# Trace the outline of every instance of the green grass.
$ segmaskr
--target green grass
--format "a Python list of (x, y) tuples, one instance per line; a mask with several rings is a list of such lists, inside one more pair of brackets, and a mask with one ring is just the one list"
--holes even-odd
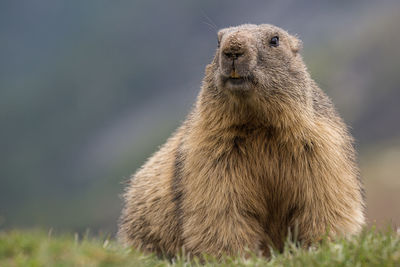
[[(0, 266), (169, 266), (173, 265), (180, 266), (186, 266), (199, 265), (196, 261), (190, 263), (182, 258), (178, 258), (173, 264), (166, 260), (159, 259), (153, 255), (145, 254), (122, 247), (113, 240), (105, 238), (96, 238), (86, 237), (80, 238), (76, 235), (51, 235), (41, 231), (28, 231), (14, 230), (0, 233)], [(220, 263), (211, 259), (207, 261), (206, 265), (213, 266), (400, 266), (400, 234), (392, 230), (384, 232), (380, 232), (373, 230), (368, 230), (356, 237), (346, 240), (342, 239), (334, 242), (324, 241), (309, 250), (298, 248), (289, 242), (282, 254), (275, 253), (270, 260), (260, 257), (253, 256), (248, 259), (238, 258), (225, 258)]]

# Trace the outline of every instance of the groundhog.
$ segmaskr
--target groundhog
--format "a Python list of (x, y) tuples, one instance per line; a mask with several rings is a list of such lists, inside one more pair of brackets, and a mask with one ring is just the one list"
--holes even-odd
[(296, 240), (305, 247), (325, 237), (332, 238), (357, 234), (364, 223), (362, 186), (360, 181), (351, 137), (330, 100), (311, 78), (299, 53), (301, 41), (276, 26), (247, 24), (218, 31), (218, 47), (211, 63), (206, 67), (204, 80), (194, 108), (183, 123), (161, 148), (133, 175), (123, 197), (125, 201), (119, 228), (119, 238), (127, 245), (164, 255), (174, 255), (182, 251), (191, 255), (244, 255), (249, 251), (269, 253), (270, 249), (282, 250), (288, 236), (296, 236)]

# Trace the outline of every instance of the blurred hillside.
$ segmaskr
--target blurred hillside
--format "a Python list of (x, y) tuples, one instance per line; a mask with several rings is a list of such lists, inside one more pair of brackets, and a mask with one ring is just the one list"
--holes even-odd
[(313, 77), (333, 100), (355, 137), (367, 193), (369, 220), (383, 224), (389, 222), (400, 223), (400, 171), (398, 163), (400, 158), (400, 49), (400, 2), (394, 0), (374, 1), (324, 1), (316, 3), (310, 0), (258, 1), (232, 3), (232, 1), (98, 1), (20, 0), (22, 1), (0, 1), (0, 228), (39, 226), (78, 231), (90, 228), (95, 230), (114, 231), (121, 206), (118, 195), (122, 193), (123, 182), (160, 146), (184, 118), (194, 102), (201, 83), (205, 65), (212, 59), (216, 46), (216, 29), (244, 23), (272, 23), (300, 36), (304, 44), (303, 56)]

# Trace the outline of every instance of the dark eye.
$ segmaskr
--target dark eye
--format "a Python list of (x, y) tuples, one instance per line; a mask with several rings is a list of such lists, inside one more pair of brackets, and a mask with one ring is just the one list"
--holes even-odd
[(217, 47), (220, 48), (220, 39), (218, 37), (217, 42)]
[(270, 46), (276, 47), (279, 46), (279, 37), (277, 36), (275, 36), (271, 38), (270, 43), (269, 41)]

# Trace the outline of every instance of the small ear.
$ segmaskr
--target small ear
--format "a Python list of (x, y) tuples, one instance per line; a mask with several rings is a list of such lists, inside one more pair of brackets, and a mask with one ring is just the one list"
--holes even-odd
[(302, 48), (302, 41), (296, 37), (291, 35), (290, 34), (289, 39), (291, 49), (293, 52), (294, 53), (298, 53)]
[(225, 30), (226, 29), (221, 29), (223, 30), (218, 31), (218, 42), (221, 42), (222, 38), (223, 34), (224, 36)]

